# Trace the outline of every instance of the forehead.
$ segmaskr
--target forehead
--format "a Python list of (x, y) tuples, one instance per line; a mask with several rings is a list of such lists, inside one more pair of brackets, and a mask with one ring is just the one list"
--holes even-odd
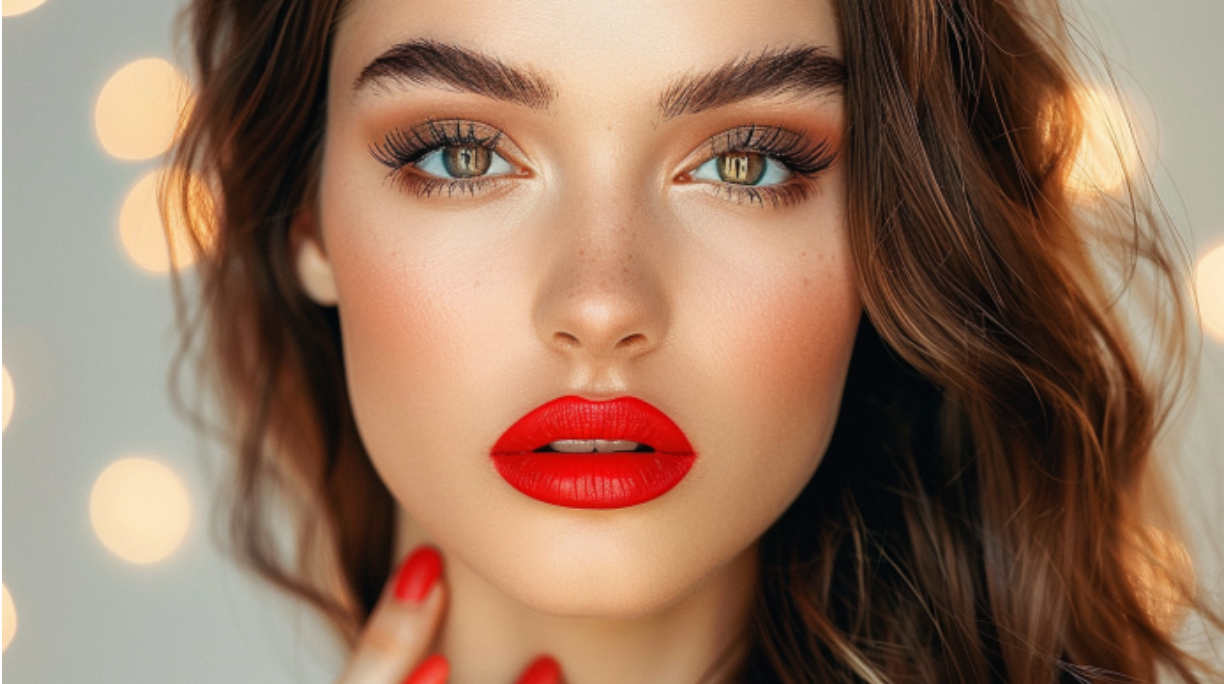
[(334, 39), (332, 73), (334, 84), (352, 84), (365, 66), (393, 45), (419, 38), (472, 47), (509, 63), (526, 66), (548, 75), (557, 85), (559, 104), (568, 99), (596, 97), (610, 93), (657, 98), (656, 88), (677, 75), (721, 65), (732, 58), (791, 45), (823, 45), (831, 55), (841, 56), (840, 36), (832, 0), (349, 0)]

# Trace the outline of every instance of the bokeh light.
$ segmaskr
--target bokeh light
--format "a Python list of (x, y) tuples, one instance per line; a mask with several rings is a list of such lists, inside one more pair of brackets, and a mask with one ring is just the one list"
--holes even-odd
[(134, 563), (146, 564), (161, 560), (175, 550), (184, 539), (190, 523), (191, 513), (187, 490), (177, 475), (164, 465), (146, 458), (127, 458), (116, 461), (106, 468), (95, 482), (90, 499), (90, 516), (94, 530), (104, 545), (119, 557)]
[(1196, 269), (1196, 286), (1200, 315), (1203, 328), (1219, 340), (1224, 341), (1224, 243), (1211, 250), (1199, 260)]
[(2, 618), (2, 647), (0, 650), (7, 650), (7, 649), (14, 637), (17, 629), (17, 615), (14, 603), (9, 592), (6, 585), (0, 585), (2, 588)]
[(152, 158), (165, 152), (171, 145), (180, 129), (180, 115), (190, 101), (190, 89), (185, 79), (176, 68), (164, 60), (156, 58), (147, 58), (130, 63), (114, 74), (102, 88), (95, 107), (95, 126), (99, 140), (108, 153), (120, 159), (136, 160)]
[(1136, 586), (1140, 600), (1154, 623), (1169, 634), (1174, 631), (1185, 616), (1195, 583), (1195, 572), (1192, 560), (1184, 545), (1173, 535), (1156, 527), (1150, 526), (1144, 529), (1138, 547), (1138, 557), (1131, 570), (1131, 577)]
[(2, 370), (2, 405), (2, 429), (6, 430), (11, 420), (14, 407), (15, 397), (14, 387), (9, 373), (6, 367), (0, 367)]
[[(15, 16), (29, 12), (37, 8), (46, 2), (46, 0), (3, 0), (3, 8), (2, 13), (4, 17)], [(7, 602), (7, 593), (5, 595)]]
[[(162, 219), (157, 192), (164, 171), (154, 171), (141, 178), (130, 190), (121, 208), (119, 220), (120, 239), (126, 253), (137, 266), (146, 271), (159, 274), (168, 272), (172, 264), (171, 248)], [(173, 200), (170, 204), (170, 235), (173, 241), (173, 264), (181, 269), (191, 265), (195, 259), (188, 228), (182, 217), (179, 203)], [(204, 184), (196, 175), (190, 175), (191, 214), (193, 223), (204, 229), (204, 238), (207, 243), (212, 217), (212, 197)], [(177, 194), (170, 199), (178, 200)]]
[(1129, 109), (1112, 87), (1090, 86), (1080, 90), (1079, 98), (1084, 114), (1084, 137), (1069, 181), (1071, 190), (1082, 193), (1114, 193), (1121, 189), (1129, 172), (1138, 166), (1139, 152), (1133, 130), (1133, 117), (1129, 116)]

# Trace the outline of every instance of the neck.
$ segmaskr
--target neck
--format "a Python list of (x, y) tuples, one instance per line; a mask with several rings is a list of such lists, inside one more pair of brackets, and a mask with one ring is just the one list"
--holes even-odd
[[(446, 656), (452, 667), (448, 684), (511, 684), (526, 665), (538, 655), (551, 655), (561, 664), (565, 684), (726, 684), (744, 658), (745, 630), (752, 610), (758, 571), (757, 548), (755, 543), (681, 597), (658, 612), (630, 618), (560, 617), (536, 611), (510, 598), (439, 546), (444, 558), (448, 608), (435, 643), (436, 651)], [(401, 556), (416, 545), (431, 541), (402, 513), (398, 549)]]

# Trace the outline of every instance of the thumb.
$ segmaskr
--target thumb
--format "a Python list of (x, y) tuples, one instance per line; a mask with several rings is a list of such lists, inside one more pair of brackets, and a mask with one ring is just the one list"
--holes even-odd
[(353, 656), (337, 684), (400, 684), (408, 673), (423, 660), (432, 642), (443, 611), (445, 590), (441, 582), (442, 562), (440, 554), (433, 547), (421, 546), (408, 556), (386, 586), (355, 647)]

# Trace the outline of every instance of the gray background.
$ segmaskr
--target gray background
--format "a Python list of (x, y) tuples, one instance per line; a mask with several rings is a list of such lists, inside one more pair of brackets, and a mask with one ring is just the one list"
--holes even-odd
[[(167, 373), (175, 343), (169, 282), (137, 271), (124, 256), (117, 235), (117, 214), (128, 188), (157, 163), (116, 161), (102, 150), (93, 132), (93, 103), (109, 75), (133, 60), (154, 55), (176, 61), (169, 34), (177, 3), (158, 0), (51, 0), (30, 14), (3, 19), (3, 359), (17, 386), (17, 411), (3, 438), (3, 579), (17, 606), (20, 629), (2, 661), (12, 683), (89, 682), (103, 683), (328, 682), (339, 668), (336, 652), (308, 616), (244, 577), (216, 554), (209, 542), (206, 507), (211, 498), (201, 440), (177, 418), (167, 402)], [(1085, 12), (1146, 123), (1158, 186), (1192, 253), (1199, 255), (1224, 241), (1224, 6), (1219, 0), (1093, 0)], [(116, 558), (99, 543), (89, 523), (88, 500), (93, 481), (111, 461), (131, 454), (152, 454), (184, 476), (193, 499), (194, 521), (183, 547), (160, 563), (138, 567)], [(1224, 513), (1219, 492), (1224, 481), (1219, 455), (1224, 444), (1224, 344), (1205, 338), (1198, 396), (1190, 402), (1171, 448), (1176, 491), (1188, 509), (1203, 587), (1224, 600), (1221, 545), (1215, 542)]]

